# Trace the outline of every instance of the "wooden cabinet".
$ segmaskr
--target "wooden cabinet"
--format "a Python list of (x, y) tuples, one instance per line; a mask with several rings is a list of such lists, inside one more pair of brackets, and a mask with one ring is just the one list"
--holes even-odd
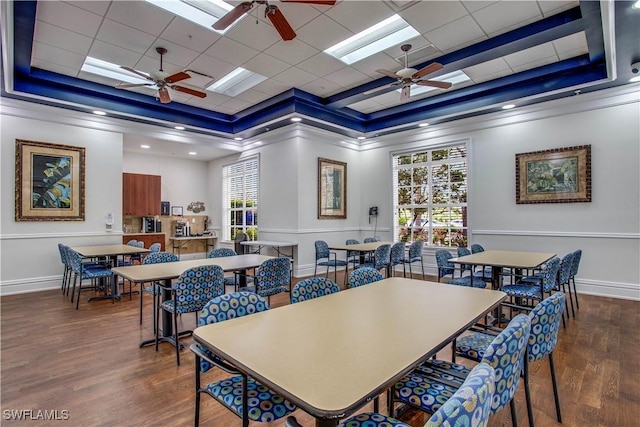
[(151, 216), (160, 215), (161, 189), (161, 176), (127, 173), (123, 173), (123, 215), (140, 216)]
[(154, 243), (161, 243), (161, 251), (165, 251), (166, 241), (166, 233), (144, 233), (142, 234), (129, 234), (123, 235), (123, 244), (125, 244), (131, 240), (136, 240), (144, 242), (144, 248), (148, 248)]

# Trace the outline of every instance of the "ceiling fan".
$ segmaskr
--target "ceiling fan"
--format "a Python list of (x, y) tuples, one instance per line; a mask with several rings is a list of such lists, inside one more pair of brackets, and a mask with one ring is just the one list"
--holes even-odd
[(404, 102), (409, 100), (411, 87), (414, 84), (434, 87), (442, 89), (449, 89), (452, 85), (452, 83), (433, 80), (422, 80), (422, 78), (443, 68), (442, 64), (434, 62), (419, 70), (408, 67), (408, 52), (413, 46), (409, 44), (403, 44), (400, 49), (404, 52), (404, 68), (399, 70), (395, 73), (387, 70), (376, 70), (377, 72), (398, 80), (390, 85), (393, 86), (402, 85), (401, 96), (400, 101)]
[[(217, 30), (224, 30), (232, 24), (243, 15), (249, 12), (255, 4), (265, 5), (265, 18), (269, 18), (271, 22), (280, 35), (282, 39), (286, 41), (293, 40), (297, 35), (278, 7), (274, 5), (270, 5), (267, 0), (253, 0), (243, 2), (239, 4), (216, 22), (212, 27)], [(301, 3), (323, 5), (327, 5), (331, 6), (335, 4), (336, 0), (279, 0), (283, 2), (294, 3)]]
[(115, 87), (118, 89), (126, 89), (135, 87), (150, 86), (155, 86), (157, 89), (157, 96), (161, 103), (171, 103), (171, 98), (169, 88), (181, 92), (201, 98), (205, 98), (207, 94), (203, 92), (183, 86), (177, 85), (175, 83), (191, 78), (189, 74), (183, 71), (168, 76), (163, 70), (163, 55), (167, 53), (167, 49), (160, 47), (156, 47), (156, 51), (160, 56), (160, 68), (158, 72), (151, 73), (150, 75), (146, 74), (129, 67), (122, 66), (120, 67), (143, 78), (153, 83), (121, 84)]

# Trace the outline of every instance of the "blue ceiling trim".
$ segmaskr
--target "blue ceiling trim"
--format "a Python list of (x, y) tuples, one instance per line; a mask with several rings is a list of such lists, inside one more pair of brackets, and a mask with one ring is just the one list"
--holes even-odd
[(36, 1), (13, 1), (14, 17), (14, 68), (16, 73), (28, 74), (30, 70), (30, 65), (32, 53), (33, 40), (33, 36), (35, 28), (36, 12)]
[(585, 30), (589, 54), (592, 62), (603, 61), (605, 60), (604, 42), (602, 26), (602, 16), (600, 6), (600, 2), (590, 1), (580, 1), (580, 6), (585, 22)]

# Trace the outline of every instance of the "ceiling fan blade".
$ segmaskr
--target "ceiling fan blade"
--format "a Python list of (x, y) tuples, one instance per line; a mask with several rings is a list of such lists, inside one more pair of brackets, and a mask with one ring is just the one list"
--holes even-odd
[(164, 80), (168, 83), (174, 83), (187, 79), (191, 78), (191, 76), (185, 72), (181, 71), (181, 72), (176, 73), (165, 78)]
[(152, 86), (155, 84), (149, 83), (141, 83), (137, 84), (121, 84), (114, 87), (117, 89), (125, 89), (137, 87), (148, 86)]
[(401, 79), (402, 77), (393, 72), (387, 70), (379, 69), (375, 71), (379, 73), (380, 73), (392, 78), (397, 79)]
[(413, 74), (412, 78), (416, 79), (421, 78), (432, 73), (437, 71), (443, 68), (443, 65), (439, 63), (434, 62), (419, 70), (415, 73)]
[(171, 86), (174, 90), (195, 96), (200, 98), (204, 98), (208, 95), (206, 93), (193, 89), (187, 87), (181, 86), (176, 86)]
[(302, 3), (311, 4), (324, 5), (328, 5), (330, 6), (335, 5), (336, 1), (337, 0), (280, 0), (281, 2), (290, 3)]
[(448, 82), (444, 82), (432, 80), (423, 80), (415, 82), (417, 85), (428, 86), (434, 87), (442, 89), (449, 89), (452, 85), (452, 83)]
[(250, 10), (253, 6), (253, 2), (243, 2), (238, 5), (221, 18), (216, 22), (214, 23), (212, 27), (217, 30), (224, 30), (232, 24), (239, 18)]
[(400, 100), (401, 102), (405, 102), (409, 100), (410, 98), (410, 85), (404, 85), (401, 92), (401, 96)]
[(168, 88), (166, 87), (161, 87), (158, 91), (158, 96), (162, 104), (163, 103), (170, 103), (171, 99)]
[(123, 66), (120, 66), (120, 69), (121, 68), (137, 75), (145, 79), (152, 81), (154, 81), (153, 78), (152, 78), (148, 75), (138, 71), (132, 68)]
[(290, 25), (287, 20), (277, 6), (269, 5), (266, 14), (273, 25), (280, 35), (284, 41), (288, 41), (292, 40), (296, 37), (296, 33)]

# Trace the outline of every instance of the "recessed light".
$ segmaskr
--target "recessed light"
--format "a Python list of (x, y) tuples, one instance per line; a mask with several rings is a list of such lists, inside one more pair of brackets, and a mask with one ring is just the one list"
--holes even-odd
[(253, 72), (241, 67), (239, 67), (234, 70), (205, 89), (207, 90), (233, 97), (245, 91), (267, 79), (267, 77)]
[(238, 141), (242, 141), (244, 139), (241, 137), (234, 137), (234, 140)]
[(502, 109), (506, 109), (505, 110), (514, 108), (517, 105), (513, 104), (509, 104), (502, 106)]
[(291, 121), (294, 122), (301, 122), (302, 120), (303, 119), (298, 117), (295, 117), (291, 118)]
[(635, 9), (640, 9), (640, 0), (639, 0), (635, 2), (632, 7)]
[(185, 130), (185, 127), (183, 126), (175, 126), (174, 129), (179, 130)]
[(103, 111), (95, 110), (92, 112), (97, 115), (101, 115), (103, 116), (107, 115), (107, 113)]
[(193, 156), (197, 155), (197, 152), (189, 152), (188, 154)]
[(429, 123), (428, 123), (424, 122), (426, 123), (421, 123), (417, 126), (421, 127), (425, 127), (429, 126)]
[(360, 136), (356, 138), (359, 140), (364, 140), (367, 138), (363, 136)]
[(640, 76), (636, 76), (632, 78), (628, 81), (631, 82), (640, 82)]
[(140, 147), (144, 149), (148, 149), (151, 147), (148, 145), (141, 145)]

